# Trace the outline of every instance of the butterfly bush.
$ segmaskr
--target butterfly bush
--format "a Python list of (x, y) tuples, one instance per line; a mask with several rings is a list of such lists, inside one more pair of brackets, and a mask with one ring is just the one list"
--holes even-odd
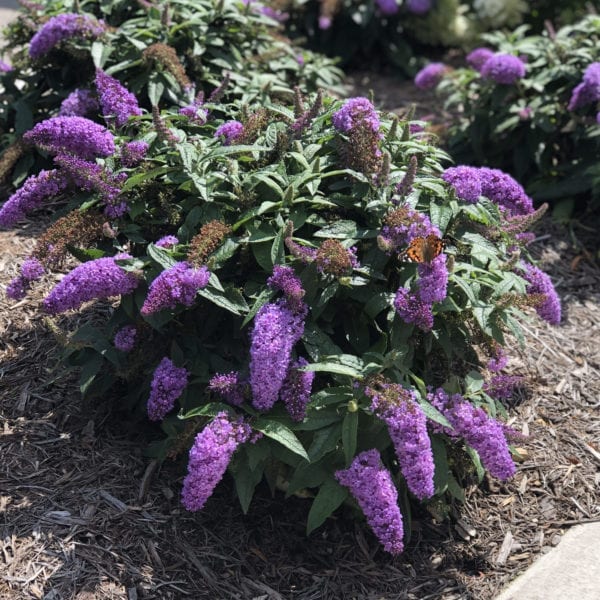
[[(506, 178), (501, 182), (498, 170), (516, 179), (530, 197), (539, 202), (562, 203), (564, 213), (581, 210), (588, 205), (595, 207), (599, 201), (597, 160), (600, 144), (598, 133), (600, 92), (600, 51), (598, 45), (591, 43), (600, 33), (600, 20), (597, 15), (589, 15), (575, 23), (540, 35), (525, 35), (523, 28), (512, 32), (498, 32), (483, 36), (484, 44), (466, 55), (467, 67), (447, 69), (435, 89), (445, 102), (445, 108), (454, 115), (447, 134), (449, 152), (460, 166), (446, 174), (445, 179), (454, 185), (459, 199), (475, 202), (479, 184), (477, 175), (470, 166), (484, 166), (492, 171), (479, 171), (483, 188), (481, 193), (499, 203), (512, 204), (508, 209), (521, 213), (531, 210), (528, 203), (518, 206), (513, 203), (522, 193), (511, 184), (512, 189), (485, 189), (485, 184), (508, 186)], [(512, 196), (506, 203), (502, 201), (505, 192)]]
[(98, 91), (100, 104), (105, 119), (108, 124), (114, 123), (117, 127), (121, 127), (133, 116), (138, 116), (142, 114), (138, 104), (137, 98), (130, 92), (116, 79), (107, 74), (99, 68), (96, 72), (95, 84)]
[[(200, 510), (229, 470), (242, 507), (246, 512), (260, 480), (276, 471), (286, 494), (315, 497), (308, 530), (318, 527), (345, 501), (356, 503), (385, 551), (402, 552), (408, 504), (448, 507), (461, 494), (460, 483), (480, 476), (480, 462), (495, 476), (506, 480), (515, 470), (507, 440), (510, 434), (499, 418), (516, 387), (527, 385), (511, 373), (505, 337), (519, 334), (518, 322), (524, 309), (547, 319), (557, 296), (528, 254), (533, 227), (548, 207), (533, 208), (532, 201), (516, 180), (499, 170), (468, 165), (451, 166), (448, 157), (406, 119), (382, 113), (367, 99), (336, 100), (324, 94), (308, 96), (297, 90), (294, 105), (251, 106), (211, 100), (209, 117), (201, 127), (180, 112), (181, 101), (160, 107), (162, 126), (181, 140), (174, 146), (158, 133), (150, 117), (120, 128), (112, 156), (90, 158), (63, 151), (54, 158), (58, 170), (79, 193), (68, 204), (69, 211), (45, 232), (33, 253), (49, 279), (56, 268), (68, 270), (41, 305), (54, 315), (93, 300), (103, 304), (91, 339), (84, 330), (65, 351), (67, 364), (83, 368), (81, 386), (90, 397), (118, 390), (157, 423), (160, 442), (148, 450), (159, 460), (190, 452), (181, 500), (188, 510)], [(33, 286), (41, 270), (37, 263), (26, 263), (8, 293), (16, 298)], [(225, 144), (217, 129), (236, 120), (244, 135)], [(140, 150), (141, 158), (128, 161), (128, 151)], [(109, 204), (106, 186), (116, 188)], [(105, 210), (123, 204), (126, 211)], [(65, 260), (70, 251), (77, 265)]]
[(58, 116), (79, 116), (83, 117), (95, 111), (99, 108), (99, 105), (91, 90), (87, 89), (77, 89), (70, 93), (61, 104), (59, 109)]

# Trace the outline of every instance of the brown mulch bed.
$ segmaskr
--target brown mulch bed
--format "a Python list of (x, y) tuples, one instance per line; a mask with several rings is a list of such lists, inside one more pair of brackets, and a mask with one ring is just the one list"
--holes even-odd
[[(432, 599), (490, 599), (532, 561), (558, 543), (564, 530), (578, 523), (600, 520), (599, 482), (600, 426), (597, 417), (600, 400), (600, 271), (591, 254), (575, 247), (565, 229), (549, 225), (532, 248), (556, 283), (564, 305), (564, 321), (556, 328), (533, 319), (526, 325), (526, 346), (515, 347), (509, 371), (526, 376), (527, 388), (510, 408), (512, 425), (530, 436), (519, 444), (522, 457), (516, 477), (505, 485), (487, 478), (481, 488), (468, 489), (466, 504), (455, 506), (452, 518), (439, 524), (425, 511), (413, 515), (413, 534), (404, 555), (394, 560), (383, 552), (367, 527), (350, 519), (341, 511), (307, 539), (303, 530), (310, 502), (296, 497), (286, 501), (260, 486), (247, 516), (241, 513), (230, 480), (225, 480), (200, 514), (185, 513), (178, 500), (185, 463), (167, 462), (160, 468), (142, 454), (146, 444), (161, 434), (120, 411), (117, 398), (82, 402), (74, 376), (58, 364), (61, 334), (55, 322), (39, 313), (39, 302), (53, 281), (47, 281), (17, 305), (0, 296), (0, 599), (203, 599)], [(0, 284), (6, 284), (32, 248), (37, 229), (31, 225), (17, 232), (0, 232)], [(368, 81), (364, 75), (357, 80), (365, 89), (386, 90), (385, 108), (404, 110), (412, 101), (407, 84), (394, 88), (391, 80)], [(60, 327), (73, 328), (78, 319), (98, 318), (97, 311), (62, 318)], [(419, 116), (435, 110), (437, 101), (431, 96)], [(574, 231), (591, 248), (584, 229)]]

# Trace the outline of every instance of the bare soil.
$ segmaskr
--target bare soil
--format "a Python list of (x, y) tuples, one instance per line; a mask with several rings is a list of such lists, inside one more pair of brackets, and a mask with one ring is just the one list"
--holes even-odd
[[(515, 346), (509, 372), (526, 376), (527, 387), (510, 407), (511, 425), (530, 437), (519, 444), (522, 457), (516, 477), (504, 485), (490, 479), (468, 490), (466, 504), (455, 506), (451, 519), (438, 523), (426, 512), (414, 514), (413, 535), (403, 556), (393, 559), (383, 552), (367, 526), (347, 518), (343, 510), (307, 539), (303, 530), (310, 502), (299, 498), (271, 497), (266, 487), (259, 488), (246, 517), (239, 508), (230, 480), (226, 478), (200, 514), (185, 513), (178, 500), (185, 464), (169, 461), (160, 467), (142, 455), (145, 445), (161, 434), (120, 411), (118, 397), (83, 403), (73, 376), (58, 364), (63, 330), (75, 327), (77, 320), (100, 318), (109, 306), (53, 321), (38, 311), (40, 301), (54, 281), (50, 278), (17, 305), (0, 295), (0, 599), (202, 599), (443, 599), (489, 600), (532, 561), (558, 543), (565, 530), (578, 523), (600, 520), (599, 482), (600, 452), (600, 269), (594, 261), (594, 233), (576, 223), (571, 230), (550, 225), (549, 219), (532, 249), (555, 282), (563, 302), (564, 318), (560, 327), (551, 327), (533, 318), (526, 326), (526, 346)], [(0, 232), (0, 283), (6, 285), (33, 246), (41, 225), (30, 224), (15, 232)], [(406, 97), (378, 81), (388, 92), (387, 108), (404, 109)]]

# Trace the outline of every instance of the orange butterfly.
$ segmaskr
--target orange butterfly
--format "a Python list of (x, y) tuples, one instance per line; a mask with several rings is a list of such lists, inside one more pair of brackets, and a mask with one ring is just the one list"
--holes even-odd
[(425, 237), (416, 237), (412, 239), (409, 245), (400, 255), (400, 259), (408, 262), (425, 263), (430, 263), (442, 253), (445, 245), (444, 240), (433, 234), (430, 234)]

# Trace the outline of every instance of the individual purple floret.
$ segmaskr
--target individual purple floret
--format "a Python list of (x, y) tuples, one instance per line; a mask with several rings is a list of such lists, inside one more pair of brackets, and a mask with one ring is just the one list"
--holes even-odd
[(536, 311), (540, 317), (549, 323), (557, 326), (561, 320), (561, 302), (549, 276), (534, 265), (523, 263), (522, 270), (518, 271), (529, 284), (526, 289), (528, 295), (533, 295), (542, 294), (545, 298), (541, 303), (536, 306)]
[(188, 473), (183, 482), (182, 497), (182, 504), (188, 511), (198, 511), (202, 508), (222, 478), (234, 453), (239, 445), (248, 441), (252, 433), (250, 426), (240, 419), (234, 421), (224, 412), (220, 412), (196, 437), (189, 454)]
[(407, 390), (398, 384), (382, 384), (379, 389), (367, 388), (366, 393), (371, 399), (371, 410), (386, 423), (402, 473), (407, 483), (408, 489), (419, 499), (431, 498), (434, 492), (434, 462), (430, 439), (427, 430), (427, 418), (417, 402), (414, 392)]
[(239, 379), (239, 373), (234, 371), (224, 374), (217, 374), (212, 377), (207, 385), (209, 390), (218, 394), (228, 403), (235, 406), (239, 406), (243, 403), (244, 399), (243, 389), (244, 385)]
[(154, 245), (162, 248), (167, 249), (171, 248), (180, 243), (177, 237), (172, 235), (168, 235), (162, 237), (154, 243)]
[(59, 116), (85, 116), (85, 115), (98, 110), (99, 106), (98, 102), (89, 89), (77, 89), (71, 93), (62, 102), (59, 111)]
[(113, 154), (115, 150), (114, 138), (106, 128), (86, 118), (77, 116), (60, 116), (48, 119), (39, 123), (32, 129), (24, 134), (23, 139), (52, 154), (72, 154), (83, 159), (92, 160), (96, 157), (103, 157)]
[(240, 122), (235, 120), (231, 120), (220, 125), (215, 132), (214, 137), (218, 139), (223, 138), (223, 145), (228, 146), (235, 142), (244, 135), (244, 125)]
[(269, 303), (262, 306), (257, 313), (254, 319), (254, 325), (251, 335), (250, 362), (250, 382), (253, 398), (253, 406), (259, 410), (264, 411), (268, 410), (276, 403), (281, 388), (287, 373), (293, 347), (303, 334), (306, 308), (303, 304), (301, 313), (294, 311), (285, 300), (280, 300), (274, 303)]
[(377, 113), (373, 105), (367, 98), (361, 97), (355, 97), (346, 101), (342, 107), (332, 115), (332, 121), (335, 128), (338, 132), (345, 133), (351, 133), (358, 125), (365, 126), (380, 137), (380, 121)]
[(425, 331), (430, 331), (433, 326), (433, 321), (432, 304), (423, 302), (417, 295), (405, 288), (401, 287), (397, 290), (394, 302), (394, 306), (399, 316), (404, 322), (413, 324)]
[(283, 292), (290, 307), (295, 310), (301, 310), (302, 299), (305, 293), (300, 280), (291, 267), (279, 265), (275, 265), (273, 269), (273, 275), (267, 279), (267, 283), (271, 288), (278, 289)]
[(0, 209), (0, 226), (7, 228), (12, 227), (28, 213), (40, 207), (45, 199), (53, 197), (57, 195), (66, 189), (68, 185), (68, 178), (62, 173), (57, 170), (43, 171), (35, 175), (30, 176), (16, 192), (12, 194)]
[(98, 92), (103, 115), (108, 124), (114, 124), (118, 127), (122, 126), (128, 121), (131, 116), (138, 116), (142, 114), (138, 104), (137, 98), (130, 92), (116, 79), (108, 75), (100, 69), (96, 69), (96, 75), (95, 82)]
[(423, 15), (428, 13), (431, 9), (432, 4), (432, 0), (408, 0), (407, 5), (407, 10), (412, 13), (418, 15)]
[(155, 370), (152, 378), (150, 395), (148, 400), (147, 409), (148, 416), (151, 421), (161, 421), (174, 407), (176, 400), (180, 397), (187, 385), (189, 373), (185, 368), (176, 367), (168, 357), (164, 357)]
[(479, 47), (470, 52), (466, 57), (467, 63), (474, 69), (480, 72), (484, 64), (494, 55), (493, 51), (487, 48), (483, 47)]
[(1, 60), (0, 61), (0, 71), (1, 73), (5, 73), (13, 71), (13, 67), (7, 63)]
[(137, 331), (136, 327), (132, 325), (127, 325), (118, 330), (115, 336), (113, 341), (115, 348), (123, 352), (129, 352), (134, 348)]
[(509, 215), (527, 215), (534, 211), (532, 199), (526, 193), (522, 186), (509, 175), (498, 169), (492, 169), (485, 167), (480, 167), (479, 172), (482, 188), (482, 195), (485, 196), (501, 207), (508, 211)]
[(422, 303), (426, 305), (436, 302), (441, 302), (446, 298), (447, 294), (448, 272), (446, 264), (446, 256), (442, 253), (429, 263), (425, 262), (419, 263), (417, 268), (419, 276), (417, 292), (419, 298)]
[(45, 272), (45, 269), (41, 262), (35, 258), (27, 258), (21, 266), (20, 274), (10, 282), (6, 289), (6, 293), (8, 297), (14, 300), (18, 300), (22, 299), (30, 288), (32, 282), (41, 278)]
[(338, 471), (334, 474), (340, 484), (348, 488), (358, 503), (364, 514), (368, 523), (386, 551), (392, 554), (399, 554), (404, 550), (403, 539), (404, 532), (402, 516), (398, 504), (398, 495), (390, 474), (382, 464), (378, 451), (374, 449), (360, 453), (356, 456), (348, 469)]
[(414, 80), (414, 84), (420, 89), (426, 90), (435, 88), (442, 79), (447, 69), (446, 65), (442, 63), (430, 63), (418, 72)]
[(124, 167), (131, 168), (137, 166), (145, 157), (149, 148), (149, 144), (143, 141), (133, 141), (123, 145), (121, 148), (121, 161)]
[(497, 83), (507, 85), (511, 85), (525, 76), (526, 70), (526, 65), (519, 57), (509, 54), (495, 54), (486, 61), (481, 68), (481, 74), (484, 78), (493, 80)]
[(65, 276), (51, 291), (43, 303), (44, 309), (51, 314), (55, 314), (78, 308), (82, 303), (90, 300), (107, 298), (113, 296), (130, 294), (140, 284), (137, 276), (122, 269), (115, 260), (132, 258), (126, 254), (119, 254), (112, 257), (106, 257), (93, 260), (80, 264)]
[(81, 38), (94, 39), (100, 37), (105, 31), (105, 26), (103, 21), (98, 21), (94, 18), (88, 15), (84, 15), (73, 13), (63, 13), (49, 19), (31, 39), (29, 49), (29, 55), (33, 58), (39, 58), (47, 53), (53, 48), (63, 41), (74, 38)]
[(280, 391), (280, 398), (284, 403), (289, 414), (292, 419), (297, 422), (301, 422), (306, 416), (306, 408), (310, 399), (315, 373), (311, 371), (301, 371), (299, 369), (308, 365), (308, 361), (301, 357), (296, 362), (291, 364), (288, 370), (287, 374)]
[(179, 304), (189, 307), (193, 304), (198, 291), (206, 286), (210, 278), (210, 273), (204, 265), (198, 270), (186, 262), (179, 262), (161, 273), (151, 283), (147, 297), (140, 311), (143, 315), (150, 315), (166, 308), (174, 309)]
[(377, 5), (383, 15), (393, 15), (397, 13), (399, 9), (398, 5), (396, 0), (376, 0)]
[(456, 196), (460, 199), (468, 203), (473, 204), (477, 202), (482, 194), (482, 186), (479, 169), (475, 167), (461, 165), (456, 167), (451, 167), (445, 170), (442, 175), (442, 179), (451, 185), (454, 189)]

